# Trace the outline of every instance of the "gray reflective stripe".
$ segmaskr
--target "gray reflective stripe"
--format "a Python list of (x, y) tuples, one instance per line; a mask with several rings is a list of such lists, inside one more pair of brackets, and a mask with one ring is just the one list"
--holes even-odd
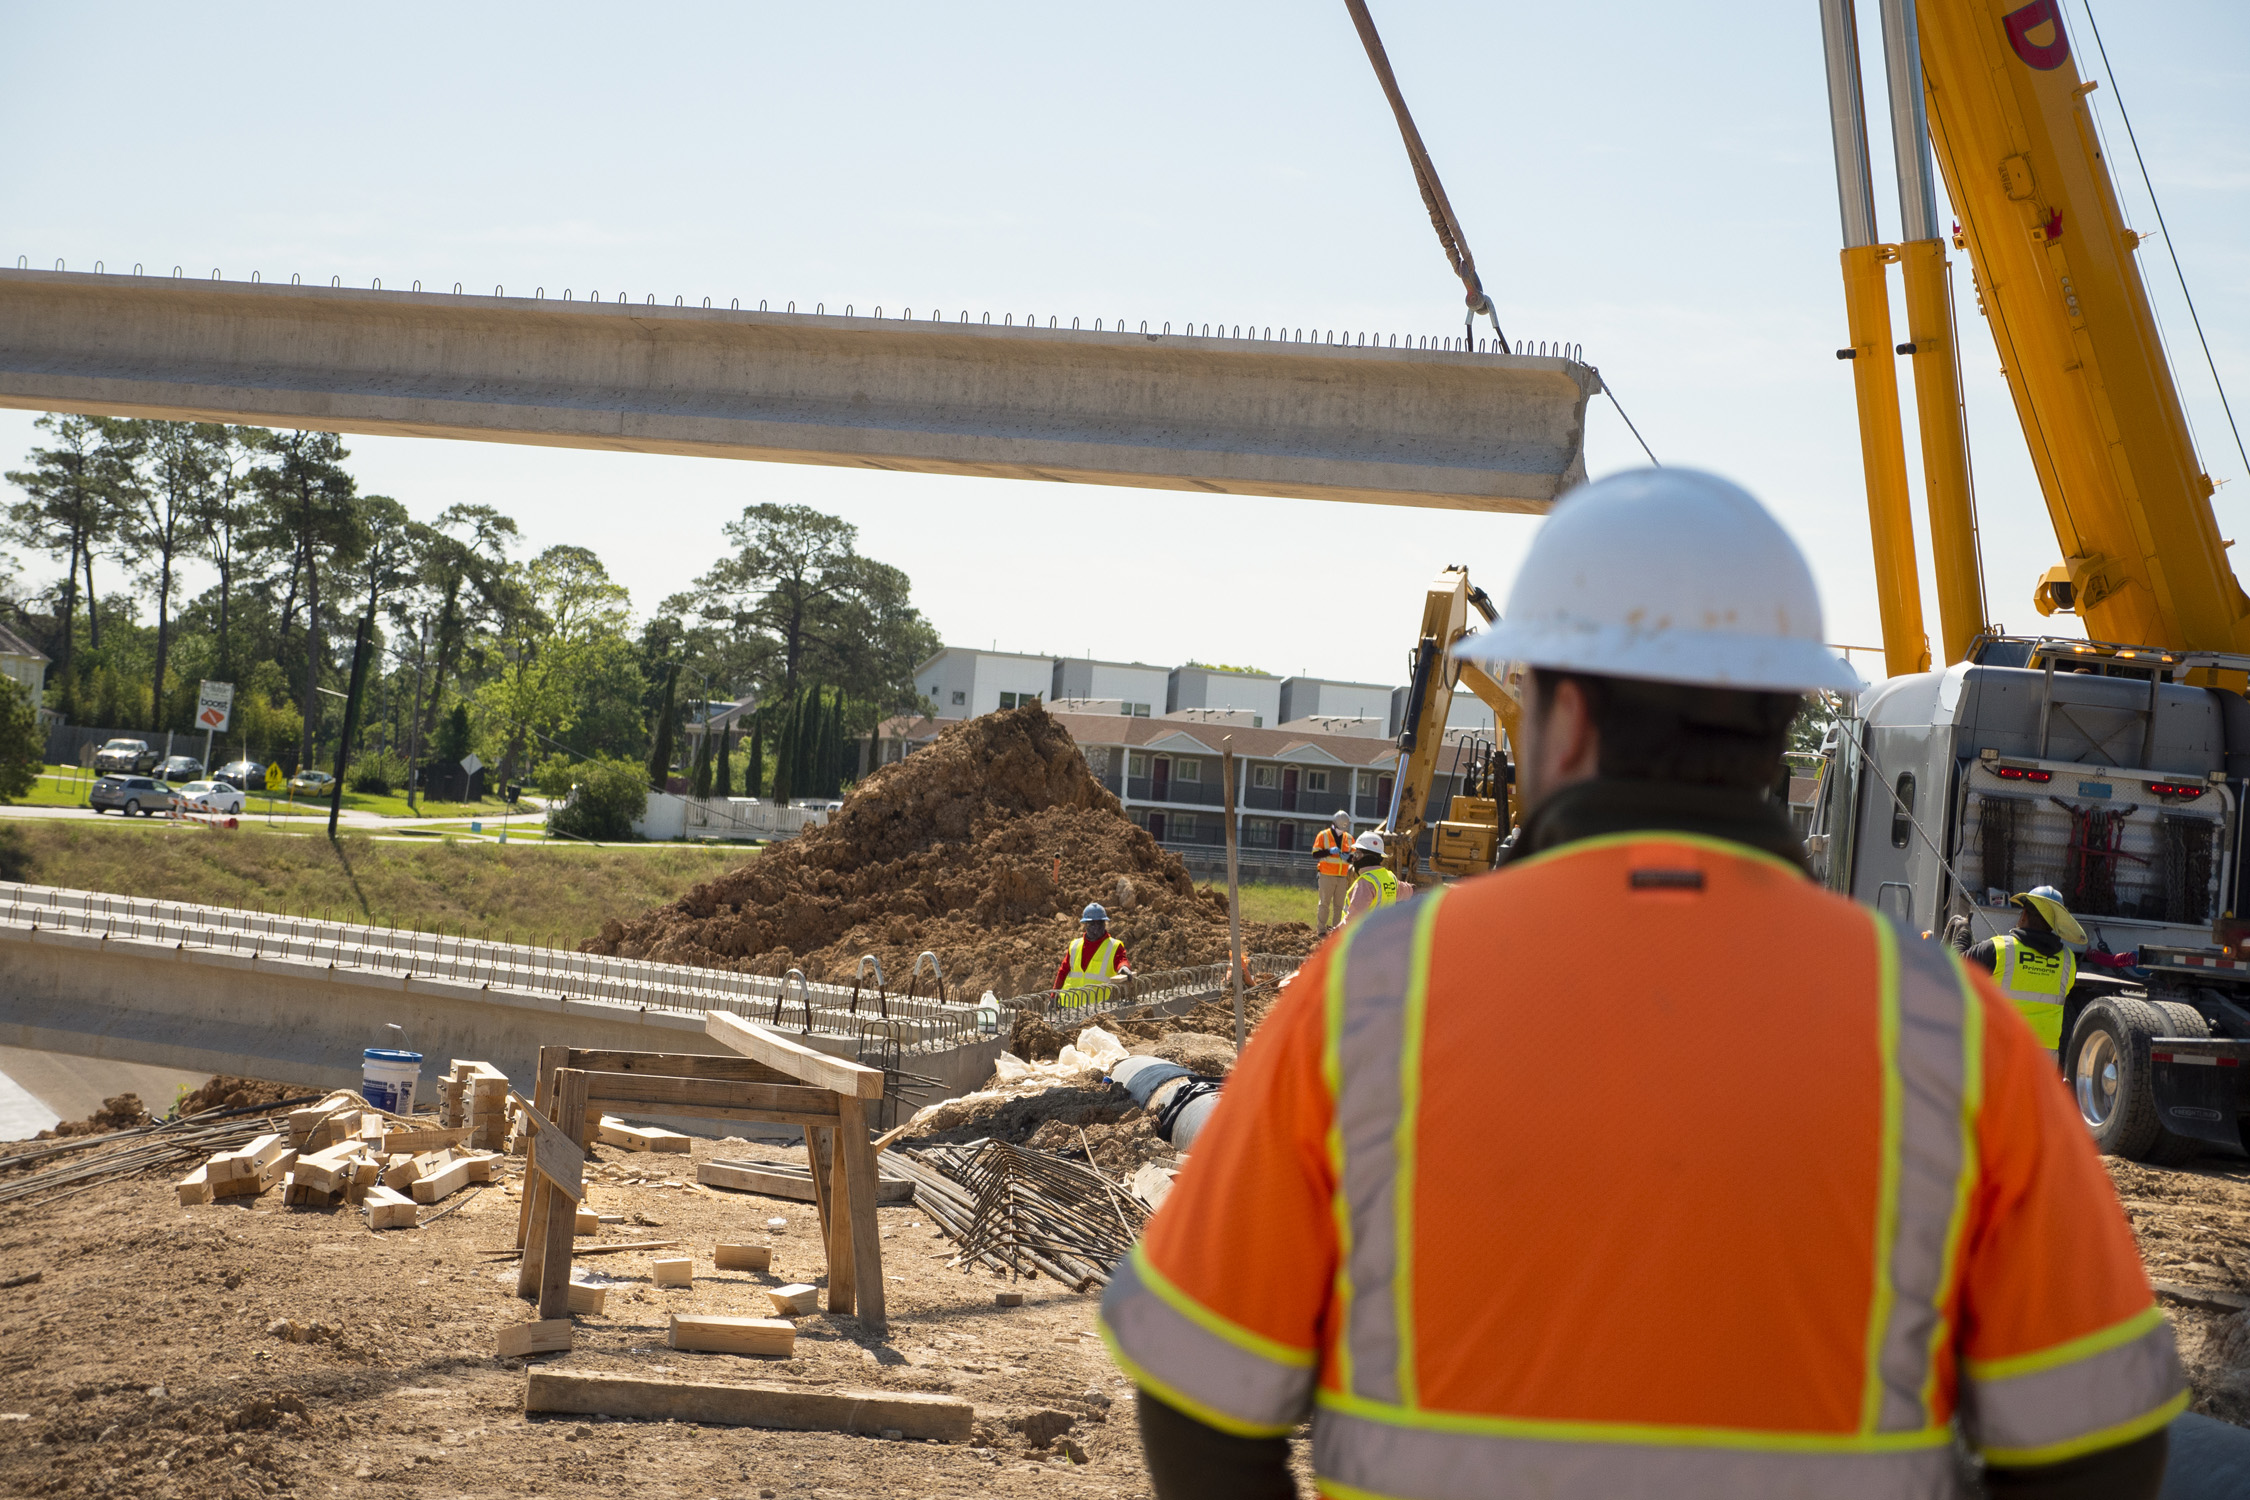
[(1189, 1413), (1207, 1421), (1215, 1417), (1239, 1427), (1284, 1431), (1301, 1421), (1307, 1410), (1316, 1376), (1312, 1363), (1282, 1364), (1229, 1340), (1185, 1315), (1152, 1289), (1140, 1274), (1137, 1251), (1119, 1262), (1101, 1305), (1101, 1319), (1118, 1351), (1135, 1367), (1128, 1372), (1151, 1379), (1160, 1395), (1201, 1409)]
[(1936, 944), (1907, 938), (1890, 929), (1897, 952), (1899, 1128), (1894, 1230), (1888, 1257), (1891, 1299), (1876, 1361), (1882, 1389), (1874, 1430), (1894, 1433), (1924, 1430), (1934, 1425), (1923, 1404), (1950, 1281), (1948, 1256), (1966, 1156), (1963, 1108), (1967, 1080), (1964, 1047), (1965, 1011), (1972, 1001), (1948, 953)]
[(1796, 1452), (1679, 1444), (1610, 1443), (1501, 1436), (1400, 1426), (1324, 1407), (1315, 1414), (1313, 1465), (1325, 1484), (1399, 1500), (1718, 1500), (1946, 1500), (1967, 1496), (1950, 1443), (1894, 1452)]
[(1386, 1403), (1401, 1400), (1398, 1377), (1400, 1342), (1394, 1287), (1397, 1255), (1394, 1187), (1397, 1167), (1395, 1134), (1402, 1110), (1401, 1081), (1405, 1004), (1419, 903), (1380, 908), (1364, 917), (1350, 936), (1343, 979), (1343, 1013), (1336, 1037), (1340, 1072), (1334, 1111), (1342, 1158), (1339, 1185), (1348, 1216), (1349, 1252), (1345, 1270), (1350, 1296), (1345, 1338), (1351, 1392)]
[(1963, 1425), (1979, 1448), (1998, 1453), (2035, 1452), (2105, 1432), (2153, 1412), (2186, 1388), (2169, 1323), (2160, 1321), (2142, 1335), (2116, 1347), (2050, 1369), (1999, 1378), (1979, 1378), (1973, 1370), (1965, 1374), (1962, 1387)]

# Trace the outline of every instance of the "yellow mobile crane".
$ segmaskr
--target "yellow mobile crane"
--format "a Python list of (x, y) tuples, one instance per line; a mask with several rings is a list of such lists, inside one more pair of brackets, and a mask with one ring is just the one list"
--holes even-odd
[[(2058, 0), (1879, 0), (1904, 239), (1881, 243), (1871, 191), (1852, 0), (1820, 0), (1844, 241), (1842, 260), (1859, 417), (1888, 677), (1850, 706), (1827, 738), (1808, 848), (1818, 875), (1917, 930), (1960, 929), (1973, 939), (2013, 924), (2010, 893), (2055, 885), (2092, 936), (2063, 1017), (2061, 1060), (2084, 1120), (2105, 1151), (2161, 1161), (2209, 1149), (2250, 1155), (2250, 896), (2244, 803), (2250, 795), (2250, 603), (2231, 570), (2135, 255), (2143, 238), (2125, 223)], [(1987, 621), (1970, 486), (1947, 267), (1930, 168), (1932, 147), (1961, 220), (1951, 242), (1966, 251), (2063, 555), (2033, 591), (2040, 614), (2077, 613), (2093, 639), (2000, 636)], [(1945, 659), (1935, 669), (1923, 631), (1894, 358), (1911, 357)], [(1890, 263), (1901, 266), (1910, 327), (1894, 345), (1885, 279)]]

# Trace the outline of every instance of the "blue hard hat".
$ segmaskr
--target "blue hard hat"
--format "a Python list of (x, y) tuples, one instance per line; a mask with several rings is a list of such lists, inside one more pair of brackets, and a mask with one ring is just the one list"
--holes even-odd
[(1081, 922), (1107, 922), (1107, 911), (1100, 903), (1089, 903), (1082, 912)]

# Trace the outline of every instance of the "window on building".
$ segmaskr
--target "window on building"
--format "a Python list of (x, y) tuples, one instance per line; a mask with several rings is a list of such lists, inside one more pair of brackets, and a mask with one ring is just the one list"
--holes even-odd
[(1183, 812), (1170, 813), (1167, 824), (1166, 836), (1175, 841), (1192, 840), (1198, 836), (1200, 829), (1200, 821), (1196, 814)]
[(1173, 765), (1173, 779), (1183, 782), (1198, 783), (1202, 780), (1202, 766), (1199, 760), (1192, 758), (1175, 758)]
[(962, 689), (951, 692), (950, 699), (952, 705), (959, 706), (966, 705), (967, 695)]
[(1130, 705), (1132, 717), (1151, 718), (1151, 703), (1135, 703)]
[(1121, 701), (1120, 708), (1121, 716), (1146, 718), (1151, 716), (1149, 704), (1128, 702)]
[(1149, 756), (1144, 753), (1131, 753), (1128, 758), (1128, 776), (1135, 778), (1146, 778), (1149, 774)]
[(1305, 771), (1305, 789), (1310, 792), (1325, 793), (1329, 788), (1329, 771), (1315, 769)]
[(1263, 719), (1262, 715), (1253, 715), (1253, 727), (1263, 729)]
[(1270, 789), (1278, 785), (1278, 768), (1270, 765), (1254, 765), (1251, 769), (1251, 784), (1254, 788)]
[(1260, 846), (1270, 846), (1274, 841), (1275, 825), (1273, 819), (1246, 819), (1243, 828), (1244, 843)]

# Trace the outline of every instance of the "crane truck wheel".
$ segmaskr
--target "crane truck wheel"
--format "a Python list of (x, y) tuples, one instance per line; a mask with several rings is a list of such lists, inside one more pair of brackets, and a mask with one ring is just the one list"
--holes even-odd
[(2157, 1115), (2150, 1069), (2150, 1043), (2156, 1036), (2173, 1034), (2174, 1018), (2146, 1000), (2125, 996), (2105, 996), (2084, 1006), (2065, 1050), (2068, 1082), (2082, 1118), (2102, 1153), (2137, 1161), (2150, 1160), (2179, 1149)]
[[(2207, 1038), (2210, 1034), (2206, 1020), (2193, 1004), (2183, 1001), (2150, 1000), (2151, 1009), (2158, 1011), (2161, 1025), (2157, 1035), (2168, 1038)], [(2160, 1138), (2145, 1160), (2156, 1165), (2178, 1165), (2211, 1149), (2203, 1143), (2177, 1134), (2160, 1126)]]

